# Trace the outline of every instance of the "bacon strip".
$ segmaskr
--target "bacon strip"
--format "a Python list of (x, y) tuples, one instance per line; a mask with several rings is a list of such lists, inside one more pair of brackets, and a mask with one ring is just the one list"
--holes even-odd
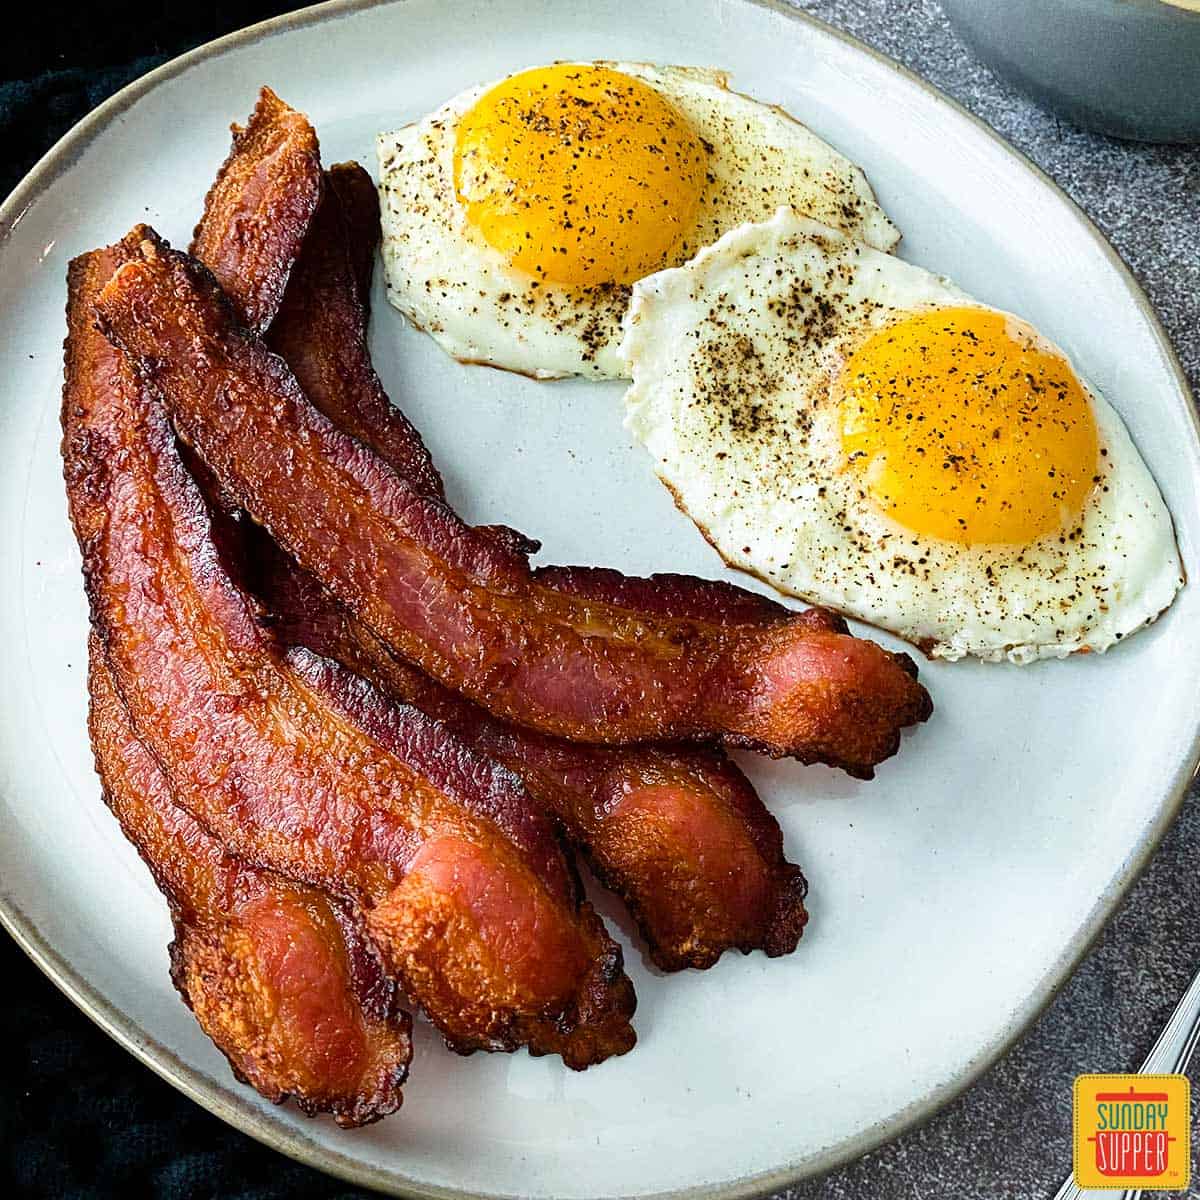
[[(96, 307), (106, 331), (130, 353), (167, 402), (181, 436), (198, 451), (228, 492), (289, 554), (396, 653), (503, 718), (571, 740), (616, 744), (653, 740), (722, 740), (771, 754), (837, 765), (864, 779), (898, 748), (901, 728), (928, 717), (931, 705), (909, 658), (790, 615), (746, 622), (674, 615), (575, 592), (576, 571), (541, 583), (517, 548), (465, 524), (440, 499), (421, 493), (357, 440), (339, 430), (309, 402), (285, 363), (240, 327), (210, 276), (185, 256), (148, 245), (107, 284)], [(676, 579), (656, 577), (623, 585), (621, 599), (682, 586)]]
[[(369, 315), (371, 286), (377, 252), (381, 238), (381, 225), (378, 193), (371, 177), (360, 164), (352, 161), (333, 165), (325, 175), (326, 186), (334, 192), (341, 209), (352, 275), (365, 317)], [(419, 437), (414, 428), (413, 435)], [(365, 322), (362, 331), (366, 332)]]
[(175, 933), (170, 949), (172, 980), (204, 1030), (228, 1059), (235, 1075), (276, 1104), (292, 1098), (307, 1115), (329, 1112), (346, 1128), (368, 1124), (399, 1109), (411, 1054), (411, 1018), (399, 1008), (395, 985), (383, 973), (377, 953), (349, 909), (318, 892), (240, 862), (174, 802), (161, 768), (136, 738), (94, 635), (89, 640), (89, 729), (105, 800), (170, 903)]
[[(367, 316), (363, 301), (365, 266), (359, 250), (357, 263), (349, 255), (342, 197), (349, 194), (354, 210), (348, 219), (363, 222), (364, 193), (357, 165), (345, 164), (328, 172), (326, 188), (267, 340), (270, 347), (286, 359), (309, 400), (332, 421), (398, 467), (422, 492), (441, 496), (443, 483), (419, 434), (387, 396), (371, 364), (365, 341)], [(253, 292), (237, 272), (225, 288), (245, 321), (254, 311)], [(221, 258), (234, 263), (241, 242), (222, 249)], [(206, 217), (201, 226), (208, 230), (217, 223), (217, 217)], [(354, 245), (361, 247), (364, 239), (358, 234)]]
[(119, 247), (79, 259), (72, 267), (64, 410), (64, 466), (94, 625), (138, 735), (163, 767), (179, 804), (241, 859), (345, 898), (358, 907), (388, 971), (398, 976), (456, 1050), (511, 1049), (526, 1043), (534, 1053), (558, 1053), (576, 1069), (632, 1047), (633, 989), (621, 969), (621, 953), (589, 906), (579, 901), (577, 880), (557, 844), (552, 827), (511, 774), (479, 756), (418, 710), (388, 704), (368, 683), (300, 648), (283, 654), (222, 566), (201, 496), (182, 466), (165, 413), (145, 395), (101, 337), (88, 327), (88, 301), (116, 263), (151, 245), (152, 232), (139, 227)]
[(249, 327), (261, 332), (271, 323), (282, 299), (292, 269), (320, 199), (322, 180), (317, 136), (307, 119), (280, 100), (270, 88), (262, 87), (257, 105), (245, 128), (233, 124), (233, 146), (207, 196), (203, 218), (194, 231), (191, 252), (205, 262), (223, 284), (237, 283), (243, 296), (242, 315)]
[(584, 746), (509, 725), (391, 656), (377, 640), (329, 597), (315, 580), (291, 564), (263, 531), (249, 541), (250, 586), (266, 605), (279, 638), (340, 661), (393, 696), (442, 721), (474, 749), (515, 771), (535, 800), (558, 818), (570, 842), (583, 851), (599, 880), (623, 898), (639, 926), (655, 965), (666, 971), (711, 966), (727, 949), (762, 950), (772, 957), (793, 951), (808, 918), (803, 902), (807, 887), (801, 871), (784, 857), (781, 830), (743, 774), (720, 752), (658, 747), (613, 748)]

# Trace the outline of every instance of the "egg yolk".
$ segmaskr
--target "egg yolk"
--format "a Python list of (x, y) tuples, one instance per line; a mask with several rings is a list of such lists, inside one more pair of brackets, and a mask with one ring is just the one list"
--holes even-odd
[(602, 66), (554, 65), (516, 74), (485, 93), (459, 121), (454, 150), (454, 182), (469, 221), (512, 265), (537, 278), (570, 285), (629, 283), (666, 265), (669, 251), (694, 220), (705, 178), (706, 154), (703, 141), (668, 101), (642, 81)]
[(880, 509), (913, 532), (958, 543), (1028, 543), (1059, 530), (1079, 515), (1097, 477), (1098, 437), (1089, 398), (1065, 358), (1023, 323), (1001, 312), (954, 306), (911, 315), (876, 332), (848, 358), (839, 377), (841, 441), (849, 468), (861, 473), (868, 494)]

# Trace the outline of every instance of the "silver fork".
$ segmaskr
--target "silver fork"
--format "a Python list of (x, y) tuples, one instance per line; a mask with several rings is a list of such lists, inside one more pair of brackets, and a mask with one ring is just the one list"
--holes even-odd
[[(1186, 1068), (1200, 1040), (1200, 972), (1197, 972), (1140, 1069), (1138, 1074), (1169, 1074), (1182, 1073)], [(1071, 1174), (1058, 1191), (1053, 1200), (1117, 1200), (1112, 1190), (1080, 1189)], [(1142, 1189), (1131, 1189), (1122, 1192), (1120, 1200), (1136, 1200), (1143, 1195)]]

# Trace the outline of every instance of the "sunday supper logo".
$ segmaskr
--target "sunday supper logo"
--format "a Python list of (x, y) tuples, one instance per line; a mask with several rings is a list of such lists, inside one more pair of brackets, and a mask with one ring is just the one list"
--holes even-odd
[(1185, 1191), (1190, 1180), (1190, 1083), (1185, 1075), (1088, 1074), (1076, 1077), (1074, 1089), (1074, 1178), (1079, 1187), (1171, 1191)]

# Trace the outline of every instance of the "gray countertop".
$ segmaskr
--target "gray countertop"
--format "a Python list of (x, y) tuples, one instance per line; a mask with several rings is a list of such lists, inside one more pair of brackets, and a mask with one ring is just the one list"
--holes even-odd
[[(925, 1125), (829, 1176), (779, 1193), (780, 1200), (839, 1198), (897, 1200), (949, 1196), (979, 1199), (1052, 1196), (1071, 1167), (1071, 1087), (1079, 1072), (1136, 1070), (1200, 962), (1200, 795), (1194, 785), (1177, 820), (1151, 864), (1057, 999), (1002, 1061)], [(979, 116), (1053, 177), (1096, 222), (1141, 281), (1174, 343), (1194, 391), (1200, 396), (1200, 147), (1138, 145), (1083, 132), (1041, 111), (993, 77), (956, 38), (934, 0), (793, 0), (794, 5), (852, 34), (919, 74)], [(1200, 1197), (1200, 1180), (1187, 1194)]]

